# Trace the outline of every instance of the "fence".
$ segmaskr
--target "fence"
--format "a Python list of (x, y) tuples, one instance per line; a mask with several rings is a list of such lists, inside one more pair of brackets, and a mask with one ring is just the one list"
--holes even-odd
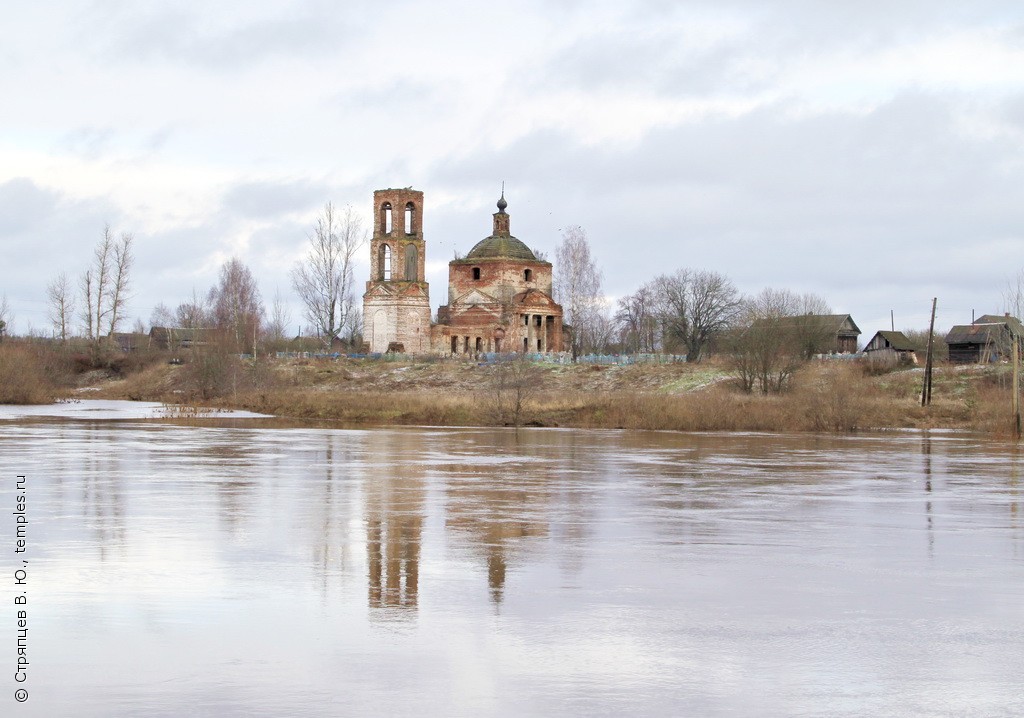
[[(448, 357), (433, 355), (416, 355), (400, 353), (357, 353), (275, 352), (276, 359), (305, 359), (336, 360), (340, 358), (380, 360), (391, 362), (422, 361), (436, 361), (446, 358), (476, 361), (491, 364), (508, 358), (522, 356), (517, 354), (481, 353)], [(682, 363), (686, 361), (686, 355), (652, 354), (590, 354), (578, 356), (575, 363), (601, 365), (664, 364)], [(566, 365), (574, 363), (569, 352), (561, 353), (533, 353), (525, 355), (525, 359), (532, 362)]]

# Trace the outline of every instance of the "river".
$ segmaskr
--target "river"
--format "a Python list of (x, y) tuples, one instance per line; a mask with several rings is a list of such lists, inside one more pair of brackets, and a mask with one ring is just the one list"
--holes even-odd
[[(1024, 716), (1024, 517), (1021, 512), (1022, 457), (1012, 445), (954, 433), (835, 436), (512, 429), (411, 428), (355, 430), (285, 427), (270, 420), (229, 416), (187, 421), (160, 419), (154, 407), (85, 402), (50, 411), (0, 407), (0, 491), (7, 559), (3, 567), (0, 714), (14, 716), (594, 716)], [(23, 682), (16, 682), (18, 610), (27, 626)], [(25, 551), (15, 553), (19, 495), (24, 497)]]

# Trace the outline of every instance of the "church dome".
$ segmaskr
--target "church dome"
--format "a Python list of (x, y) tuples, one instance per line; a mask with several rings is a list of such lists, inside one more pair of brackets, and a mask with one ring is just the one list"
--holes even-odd
[(522, 241), (510, 235), (492, 235), (478, 242), (467, 254), (467, 259), (500, 258), (507, 258), (531, 261), (537, 261), (536, 255)]

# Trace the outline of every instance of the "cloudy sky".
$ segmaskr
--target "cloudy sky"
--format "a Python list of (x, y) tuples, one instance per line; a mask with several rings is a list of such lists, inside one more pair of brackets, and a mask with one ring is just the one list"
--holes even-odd
[[(15, 331), (49, 333), (45, 287), (59, 272), (80, 276), (106, 224), (137, 239), (131, 316), (147, 322), (156, 303), (175, 305), (214, 284), (220, 263), (235, 255), (252, 267), (268, 304), (277, 292), (292, 304), (295, 327), (303, 320), (287, 272), (302, 254), (313, 219), (324, 203), (351, 204), (369, 220), (373, 189), (410, 186), (425, 192), (424, 224), (432, 304), (446, 301), (447, 261), (490, 233), (493, 208), (504, 180), (514, 235), (551, 256), (564, 227), (585, 227), (611, 299), (627, 294), (657, 274), (685, 267), (720, 271), (750, 294), (768, 286), (821, 294), (840, 312), (851, 312), (867, 339), (895, 313), (896, 328), (925, 328), (932, 297), (938, 297), (940, 328), (1003, 309), (1004, 286), (1024, 265), (1024, 5), (1014, 2), (750, 0), (475, 2), (157, 2), (104, 0), (7, 4), (0, 32), (0, 285), (16, 317)], [(367, 279), (368, 250), (356, 280)]]

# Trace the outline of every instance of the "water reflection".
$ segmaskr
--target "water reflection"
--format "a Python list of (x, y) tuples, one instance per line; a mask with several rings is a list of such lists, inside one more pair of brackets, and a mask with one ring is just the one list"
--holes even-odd
[[(384, 714), (479, 715), (864, 715), (885, 708), (897, 715), (1024, 714), (1016, 666), (1024, 648), (1024, 582), (1019, 515), (1020, 455), (1002, 445), (948, 434), (828, 437), (561, 431), (417, 430), (349, 431), (130, 424), (29, 422), (0, 425), (0, 470), (30, 473), (32, 616), (44, 616), (34, 630), (32, 699), (22, 714), (96, 716), (185, 714), (314, 716)], [(10, 502), (10, 486), (0, 485), (0, 501)]]
[[(371, 609), (399, 609), (403, 611), (416, 611), (419, 587), (419, 569), (425, 493), (423, 465), (420, 461), (423, 440), (422, 435), (404, 432), (380, 432), (369, 435), (367, 446), (370, 455), (387, 460), (387, 470), (369, 474), (364, 484), (367, 564), (368, 568), (368, 604)], [(390, 618), (402, 613), (386, 612), (370, 614)]]

